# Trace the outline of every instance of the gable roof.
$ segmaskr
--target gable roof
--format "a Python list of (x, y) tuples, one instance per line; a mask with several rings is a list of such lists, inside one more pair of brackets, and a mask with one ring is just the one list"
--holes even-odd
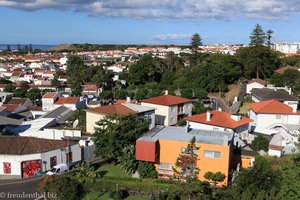
[(83, 87), (83, 91), (97, 91), (97, 86), (95, 85), (84, 85)]
[(207, 121), (206, 119), (207, 113), (203, 113), (201, 114), (195, 115), (185, 118), (185, 120), (200, 123), (211, 125), (219, 126), (220, 127), (224, 127), (232, 129), (242, 126), (249, 123), (253, 121), (254, 120), (248, 119), (250, 118), (241, 117), (239, 121), (235, 120), (231, 118), (231, 114), (226, 112), (218, 111), (215, 110), (211, 112), (211, 117), (210, 121)]
[(59, 140), (53, 140), (43, 139), (31, 137), (9, 136), (0, 136), (0, 154), (15, 155), (24, 155), (31, 154), (42, 153), (58, 149), (65, 148), (69, 145), (67, 144), (73, 145), (77, 143), (73, 141)]
[(79, 97), (59, 97), (55, 102), (55, 104), (62, 104), (60, 105), (65, 104), (77, 104), (75, 103), (79, 102)]
[(29, 100), (26, 98), (13, 98), (7, 103), (10, 104), (24, 104)]
[(255, 78), (257, 79), (252, 79), (252, 80), (248, 82), (248, 84), (255, 83), (255, 82), (261, 84), (261, 85), (265, 85), (268, 83), (266, 81), (259, 78)]
[(273, 100), (264, 101), (255, 103), (252, 103), (249, 105), (251, 110), (252, 110), (256, 113), (273, 114), (300, 114), (300, 112), (293, 112), (293, 109), (289, 106), (285, 104), (273, 99)]
[(135, 110), (131, 109), (126, 106), (122, 104), (115, 104), (111, 105), (103, 106), (100, 107), (90, 108), (85, 111), (99, 114), (107, 115), (114, 114), (133, 114), (138, 113)]
[(282, 67), (276, 70), (275, 73), (282, 74), (287, 70), (298, 70), (299, 68), (298, 67), (290, 66), (286, 66)]
[(142, 100), (141, 102), (147, 103), (160, 105), (169, 106), (180, 104), (192, 102), (192, 100), (176, 96), (170, 95), (162, 95), (164, 96), (160, 96), (147, 99)]
[(290, 95), (286, 92), (285, 91), (272, 89), (266, 88), (255, 88), (251, 90), (252, 95), (259, 99), (261, 101), (275, 99), (281, 101), (297, 101), (298, 99), (297, 97)]
[(3, 104), (2, 106), (6, 107), (6, 111), (10, 112), (14, 112), (15, 110), (21, 106), (23, 105), (21, 104)]
[(41, 98), (53, 98), (56, 94), (57, 96), (57, 92), (48, 92)]

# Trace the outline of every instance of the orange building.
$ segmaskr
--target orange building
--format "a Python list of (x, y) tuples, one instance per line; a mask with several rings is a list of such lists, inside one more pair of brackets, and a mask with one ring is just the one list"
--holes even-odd
[(195, 135), (196, 141), (196, 146), (200, 148), (196, 152), (197, 156), (197, 160), (195, 164), (200, 170), (198, 176), (201, 181), (208, 181), (204, 178), (205, 172), (222, 172), (225, 176), (225, 180), (218, 185), (226, 188), (228, 185), (228, 179), (231, 166), (231, 162), (233, 155), (233, 133), (228, 132), (200, 130), (192, 129), (190, 130), (186, 127), (171, 127), (157, 126), (145, 135), (136, 141), (136, 159), (155, 163), (156, 168), (160, 177), (165, 178), (171, 177), (173, 174), (173, 168), (179, 155), (184, 153), (187, 146)]

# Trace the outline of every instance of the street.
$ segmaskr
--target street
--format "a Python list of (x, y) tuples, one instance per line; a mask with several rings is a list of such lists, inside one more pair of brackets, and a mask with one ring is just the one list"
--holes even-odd
[(23, 180), (0, 180), (0, 200), (3, 199), (26, 199), (30, 200), (37, 199), (42, 195), (38, 190), (38, 185), (41, 179), (42, 178), (33, 178), (35, 179)]

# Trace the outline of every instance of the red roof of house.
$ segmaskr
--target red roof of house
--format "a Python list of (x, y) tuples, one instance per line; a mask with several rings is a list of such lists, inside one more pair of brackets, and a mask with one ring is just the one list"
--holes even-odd
[(100, 107), (90, 108), (85, 111), (95, 113), (106, 115), (115, 114), (133, 114), (137, 113), (137, 112), (121, 104), (114, 104), (112, 105), (102, 106)]
[(192, 102), (192, 100), (176, 96), (170, 95), (162, 95), (164, 96), (160, 96), (152, 98), (142, 100), (141, 102), (153, 104), (163, 105), (166, 106), (170, 106), (180, 104), (191, 102)]
[(270, 144), (269, 144), (269, 149), (278, 150), (280, 151), (285, 147), (276, 145)]
[(95, 85), (84, 85), (83, 87), (83, 91), (97, 91), (97, 86)]
[(286, 66), (282, 67), (276, 70), (275, 73), (282, 74), (287, 70), (298, 70), (299, 68), (298, 67), (290, 66)]
[(33, 72), (36, 73), (45, 73), (47, 71), (45, 70), (41, 69), (37, 69)]
[(58, 92), (48, 92), (41, 98), (53, 98), (57, 93)]
[(6, 111), (10, 112), (14, 112), (20, 105), (21, 107), (21, 104), (4, 104), (1, 106), (6, 107)]
[(274, 114), (300, 114), (300, 112), (293, 112), (293, 109), (289, 106), (276, 100), (266, 100), (268, 101), (264, 101), (250, 104), (250, 109), (251, 109), (256, 113)]
[(253, 121), (254, 120), (248, 119), (250, 118), (241, 117), (239, 121), (235, 120), (231, 118), (231, 114), (226, 112), (216, 111), (216, 110), (211, 112), (211, 117), (210, 121), (208, 121), (206, 120), (207, 116), (207, 113), (201, 113), (203, 114), (194, 115), (186, 118), (184, 119), (189, 121), (206, 124), (233, 129), (244, 125), (249, 123)]
[(252, 79), (252, 80), (248, 82), (248, 84), (256, 82), (262, 85), (266, 85), (268, 83), (266, 81), (259, 78), (255, 78), (257, 79)]
[(79, 97), (59, 97), (55, 102), (55, 104), (77, 104), (75, 103), (79, 102)]

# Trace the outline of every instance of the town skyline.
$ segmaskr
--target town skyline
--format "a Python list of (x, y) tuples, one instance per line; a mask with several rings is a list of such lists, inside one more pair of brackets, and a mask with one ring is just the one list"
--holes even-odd
[(249, 44), (249, 34), (257, 23), (262, 25), (265, 30), (271, 29), (274, 31), (273, 42), (299, 42), (300, 38), (297, 34), (298, 30), (297, 23), (299, 16), (297, 1), (282, 2), (274, 1), (256, 1), (252, 2), (226, 1), (219, 2), (211, 1), (195, 1), (187, 0), (183, 2), (177, 1), (125, 1), (121, 3), (113, 0), (107, 1), (58, 1), (22, 1), (24, 2), (1, 0), (0, 5), (0, 16), (3, 20), (0, 40), (0, 44), (22, 44), (26, 43), (52, 45), (72, 43), (115, 44), (165, 44), (186, 45), (194, 33), (200, 33), (204, 44)]

